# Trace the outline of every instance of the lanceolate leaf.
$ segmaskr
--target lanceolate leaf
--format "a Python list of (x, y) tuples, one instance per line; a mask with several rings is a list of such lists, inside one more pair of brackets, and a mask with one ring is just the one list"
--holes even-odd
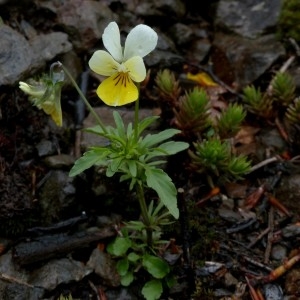
[(180, 130), (174, 129), (168, 129), (156, 134), (150, 134), (145, 137), (141, 142), (142, 146), (145, 147), (151, 147), (172, 137), (176, 134), (180, 132)]
[(94, 165), (101, 164), (101, 163), (105, 164), (106, 162), (105, 158), (109, 155), (110, 151), (110, 150), (106, 148), (102, 148), (98, 147), (100, 148), (95, 148), (84, 153), (82, 157), (77, 160), (74, 165), (70, 171), (69, 176), (75, 176), (81, 173)]
[(155, 168), (147, 167), (145, 171), (146, 179), (148, 187), (154, 189), (163, 203), (174, 217), (177, 219), (179, 218), (179, 211), (177, 205), (177, 197), (176, 199), (177, 191), (171, 179), (163, 170)]
[(188, 147), (189, 149), (189, 144), (185, 142), (180, 142), (171, 141), (164, 143), (160, 145), (159, 145), (158, 149), (161, 149), (167, 152), (169, 156), (170, 155), (175, 154), (182, 151), (187, 149)]
[(150, 125), (156, 120), (160, 117), (157, 116), (149, 116), (151, 117), (147, 117), (139, 122), (138, 127), (138, 135), (139, 135)]

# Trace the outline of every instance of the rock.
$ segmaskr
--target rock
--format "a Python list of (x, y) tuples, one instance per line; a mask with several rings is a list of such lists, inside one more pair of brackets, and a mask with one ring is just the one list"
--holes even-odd
[[(225, 60), (224, 64), (228, 64), (227, 68), (229, 68), (233, 73), (235, 84), (240, 89), (250, 84), (264, 73), (277, 59), (286, 54), (285, 50), (282, 44), (278, 41), (274, 35), (267, 35), (253, 40), (227, 34), (217, 33), (214, 38), (213, 46), (218, 49), (219, 55), (214, 56), (213, 63), (220, 67), (220, 61)], [(226, 69), (226, 73), (221, 75), (217, 74), (220, 78), (228, 76), (228, 70)]]
[(86, 276), (92, 273), (92, 269), (85, 265), (81, 262), (66, 258), (56, 259), (50, 261), (36, 270), (32, 271), (28, 277), (28, 283), (34, 286), (38, 286), (43, 288), (46, 290), (52, 290), (60, 284), (66, 284), (75, 281), (80, 281)]
[(41, 157), (49, 155), (54, 154), (56, 150), (55, 146), (51, 141), (47, 140), (42, 140), (36, 145), (36, 149), (38, 153), (38, 156)]
[(279, 244), (275, 244), (272, 248), (271, 254), (272, 258), (276, 260), (281, 262), (288, 257), (287, 256), (287, 248), (284, 246)]
[(31, 48), (27, 40), (19, 33), (6, 25), (1, 25), (0, 28), (1, 43), (0, 46), (0, 85), (7, 85), (15, 83), (19, 78), (25, 74), (30, 66), (32, 59), (32, 53)]
[(76, 190), (74, 184), (73, 185), (74, 178), (68, 176), (68, 172), (59, 170), (52, 171), (44, 184), (40, 189), (38, 197), (41, 210), (41, 218), (44, 226), (51, 224), (56, 221), (64, 218), (64, 213), (70, 218), (70, 210), (72, 213), (76, 213), (76, 209), (72, 210), (72, 207), (76, 206), (75, 201), (75, 196)]
[(106, 285), (112, 287), (116, 287), (120, 285), (120, 277), (117, 271), (115, 263), (108, 254), (105, 253), (97, 248), (92, 252), (92, 253), (87, 263), (87, 267), (94, 269), (94, 272), (104, 281)]
[(44, 161), (50, 168), (57, 169), (61, 169), (63, 168), (70, 169), (73, 165), (75, 161), (75, 159), (73, 156), (65, 154), (57, 154), (59, 155), (54, 155), (46, 157)]
[(68, 40), (68, 35), (62, 32), (54, 32), (47, 34), (42, 34), (35, 36), (32, 40), (28, 40), (31, 47), (33, 55), (31, 65), (32, 69), (34, 67), (37, 69), (41, 68), (46, 62), (51, 60), (60, 54), (66, 53), (72, 49), (72, 44)]
[(178, 0), (157, 0), (155, 1), (142, 1), (138, 3), (139, 4), (134, 7), (134, 11), (137, 15), (148, 18), (154, 16), (157, 18), (157, 16), (166, 16), (166, 15), (170, 18), (175, 18), (175, 19), (183, 17), (186, 12), (186, 9), (184, 1)]
[(263, 1), (259, 0), (246, 0), (242, 1), (234, 0), (221, 0), (218, 4), (216, 12), (216, 18), (215, 25), (219, 28), (229, 30), (244, 37), (251, 38), (255, 38), (271, 29), (274, 29), (279, 18), (282, 2), (281, 0), (267, 0)]
[(274, 284), (268, 283), (269, 284), (265, 284), (263, 288), (264, 292), (265, 300), (281, 300), (283, 297), (283, 293), (282, 289), (278, 284)]
[[(300, 197), (300, 174), (295, 173), (297, 174), (292, 174), (287, 176), (283, 176), (280, 182), (278, 187), (276, 189), (276, 198), (291, 212), (292, 212), (295, 218), (299, 218), (300, 214), (300, 210), (299, 203), (294, 199), (299, 199)], [(291, 234), (293, 234), (293, 231), (291, 231)]]
[(69, 35), (70, 39), (76, 50), (81, 51), (88, 50), (95, 45), (102, 36), (104, 30), (110, 21), (118, 21), (118, 16), (114, 14), (106, 4), (101, 2), (96, 1), (74, 0), (68, 0), (60, 2), (62, 3), (55, 8), (57, 15), (57, 20), (65, 29), (65, 30)]
[(0, 25), (0, 32), (1, 39), (0, 50), (0, 85), (11, 85), (22, 78), (28, 76), (44, 66), (46, 62), (51, 60), (57, 55), (71, 50), (72, 46), (68, 41), (68, 37), (65, 33), (59, 32), (54, 32), (49, 34), (37, 35), (33, 39), (28, 41), (19, 33), (6, 25)]
[(42, 299), (45, 291), (42, 287), (36, 287), (27, 283), (29, 273), (27, 270), (19, 268), (13, 263), (11, 250), (10, 251), (0, 256), (0, 271), (1, 275), (0, 284), (0, 299), (14, 299), (18, 300), (29, 299), (35, 300)]

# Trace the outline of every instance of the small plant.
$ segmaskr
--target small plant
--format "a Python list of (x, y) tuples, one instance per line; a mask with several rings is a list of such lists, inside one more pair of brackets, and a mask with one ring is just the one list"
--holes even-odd
[(208, 96), (204, 89), (196, 87), (190, 91), (185, 93), (180, 99), (178, 107), (174, 109), (175, 123), (179, 129), (180, 129), (187, 135), (192, 134), (196, 136), (200, 134), (208, 128), (211, 124), (209, 117), (209, 108), (210, 110), (209, 100)]
[[(94, 166), (102, 166), (106, 168), (106, 176), (111, 177), (117, 174), (120, 175), (120, 181), (129, 180), (129, 190), (135, 189), (141, 212), (141, 220), (134, 222), (129, 222), (109, 248), (109, 251), (117, 257), (122, 256), (117, 265), (124, 285), (130, 284), (133, 278), (128, 271), (131, 264), (135, 267), (140, 266), (152, 276), (145, 285), (142, 292), (146, 300), (158, 299), (162, 292), (161, 280), (165, 278), (169, 272), (168, 264), (157, 254), (156, 246), (161, 243), (161, 226), (166, 224), (166, 217), (179, 218), (179, 211), (177, 206), (176, 187), (166, 172), (158, 167), (163, 163), (166, 156), (175, 154), (188, 148), (190, 144), (183, 142), (176, 142), (169, 139), (178, 134), (181, 130), (170, 128), (155, 134), (143, 135), (145, 129), (158, 118), (154, 116), (139, 120), (139, 85), (146, 77), (146, 69), (142, 58), (155, 49), (158, 37), (153, 29), (145, 25), (138, 25), (129, 32), (123, 49), (121, 45), (119, 26), (114, 22), (110, 22), (104, 31), (102, 38), (103, 44), (108, 51), (99, 50), (94, 53), (89, 61), (90, 68), (95, 72), (107, 78), (101, 82), (97, 89), (97, 94), (104, 103), (110, 106), (120, 106), (135, 102), (135, 113), (133, 121), (126, 126), (117, 110), (113, 112), (115, 126), (105, 126), (93, 109), (66, 68), (59, 62), (52, 65), (50, 79), (43, 82), (42, 88), (38, 86), (30, 86), (24, 82), (20, 82), (20, 88), (31, 97), (33, 104), (45, 110), (60, 127), (62, 123), (60, 103), (60, 91), (64, 73), (68, 76), (98, 124), (86, 131), (106, 138), (110, 143), (105, 147), (95, 146), (90, 148), (75, 163), (70, 172), (70, 176), (75, 176)], [(152, 202), (147, 209), (147, 200), (145, 196), (145, 189), (153, 189), (161, 201), (155, 209)], [(162, 207), (166, 208), (167, 212), (162, 211)], [(134, 236), (133, 231), (140, 234)], [(126, 252), (130, 248), (132, 252)]]
[(167, 69), (163, 70), (158, 72), (155, 79), (155, 82), (159, 91), (161, 98), (168, 102), (169, 102), (173, 105), (171, 106), (176, 106), (181, 93), (181, 87), (179, 86), (179, 82), (175, 77), (174, 73)]
[(237, 156), (233, 155), (230, 146), (229, 142), (221, 140), (217, 138), (211, 138), (213, 139), (205, 140), (202, 142), (198, 142), (194, 143), (195, 152), (189, 150), (189, 154), (192, 160), (191, 165), (197, 172), (201, 173), (206, 174), (208, 181), (212, 187), (214, 186), (212, 182), (211, 178), (217, 178), (219, 182), (231, 180), (235, 180), (242, 179), (245, 174), (250, 171), (250, 163), (245, 156)]
[(281, 13), (279, 17), (278, 28), (278, 33), (281, 39), (283, 39), (292, 38), (299, 42), (300, 40), (300, 25), (298, 21), (300, 17), (300, 4), (298, 0), (283, 0), (282, 3)]
[(278, 72), (274, 77), (271, 82), (269, 89), (263, 93), (261, 92), (259, 88), (255, 88), (253, 85), (245, 87), (243, 91), (243, 100), (245, 104), (247, 109), (251, 112), (263, 118), (268, 119), (273, 119), (277, 117), (282, 114), (282, 111), (286, 111), (286, 107), (295, 99), (295, 84), (291, 76), (286, 73)]
[(272, 82), (272, 89), (271, 93), (274, 98), (275, 101), (279, 102), (280, 105), (285, 106), (289, 105), (295, 98), (295, 91), (296, 87), (292, 77), (286, 73), (278, 72), (274, 78)]
[(141, 269), (145, 271), (145, 278), (146, 282), (142, 289), (142, 293), (146, 299), (150, 300), (159, 298), (163, 290), (164, 285), (171, 287), (173, 281), (170, 273), (171, 269), (168, 263), (162, 258), (158, 256), (154, 250), (158, 251), (166, 242), (161, 239), (162, 232), (160, 227), (162, 226), (171, 224), (170, 220), (171, 214), (167, 211), (161, 212), (164, 206), (161, 202), (154, 209), (154, 203), (152, 200), (147, 211), (150, 222), (150, 226), (153, 231), (153, 242), (152, 240), (153, 249), (152, 253), (148, 251), (147, 236), (147, 231), (148, 229), (142, 221), (131, 221), (125, 224), (121, 231), (120, 235), (111, 243), (108, 245), (107, 250), (110, 254), (119, 259), (117, 265), (117, 270), (121, 277), (121, 281), (122, 285), (127, 286), (131, 284), (135, 279), (136, 275), (141, 273)]
[(219, 135), (221, 139), (228, 138), (233, 136), (237, 133), (240, 128), (242, 122), (246, 116), (246, 113), (241, 105), (235, 104), (228, 104), (230, 105), (226, 108), (228, 109), (222, 111), (217, 125)]
[(285, 117), (288, 121), (288, 122), (292, 124), (296, 124), (300, 122), (300, 98), (296, 98), (293, 102), (288, 105), (285, 115)]
[(271, 98), (261, 92), (259, 88), (257, 88), (252, 85), (248, 86), (243, 89), (243, 100), (248, 111), (249, 111), (259, 116), (264, 118), (268, 118), (271, 117), (272, 113), (272, 104), (273, 102)]

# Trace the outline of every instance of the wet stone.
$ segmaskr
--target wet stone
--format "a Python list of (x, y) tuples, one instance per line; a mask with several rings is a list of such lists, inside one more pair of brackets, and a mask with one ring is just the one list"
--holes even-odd
[(271, 257), (274, 259), (279, 261), (283, 261), (287, 256), (287, 248), (282, 245), (279, 244), (272, 246)]

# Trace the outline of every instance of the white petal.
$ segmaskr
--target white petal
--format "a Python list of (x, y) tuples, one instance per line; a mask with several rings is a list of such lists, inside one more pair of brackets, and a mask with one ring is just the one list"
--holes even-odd
[(89, 65), (91, 69), (92, 70), (96, 73), (105, 76), (110, 76), (117, 72), (117, 71), (119, 67), (119, 63), (115, 61), (113, 57), (107, 52), (103, 50), (99, 50), (95, 52), (94, 53), (89, 61)]
[(157, 34), (153, 29), (146, 25), (140, 24), (133, 28), (129, 33), (125, 42), (124, 55), (124, 61), (125, 61), (132, 57), (137, 56), (143, 57), (150, 53), (150, 52), (156, 48), (158, 38)]
[(140, 56), (135, 56), (126, 61), (124, 64), (128, 70), (129, 71), (129, 75), (132, 80), (136, 82), (140, 82), (144, 80), (146, 76), (146, 69), (143, 60)]
[(105, 47), (115, 60), (121, 63), (123, 59), (123, 56), (121, 44), (120, 33), (119, 28), (116, 22), (112, 22), (110, 23), (109, 23), (107, 27), (106, 27), (102, 36), (102, 40)]

